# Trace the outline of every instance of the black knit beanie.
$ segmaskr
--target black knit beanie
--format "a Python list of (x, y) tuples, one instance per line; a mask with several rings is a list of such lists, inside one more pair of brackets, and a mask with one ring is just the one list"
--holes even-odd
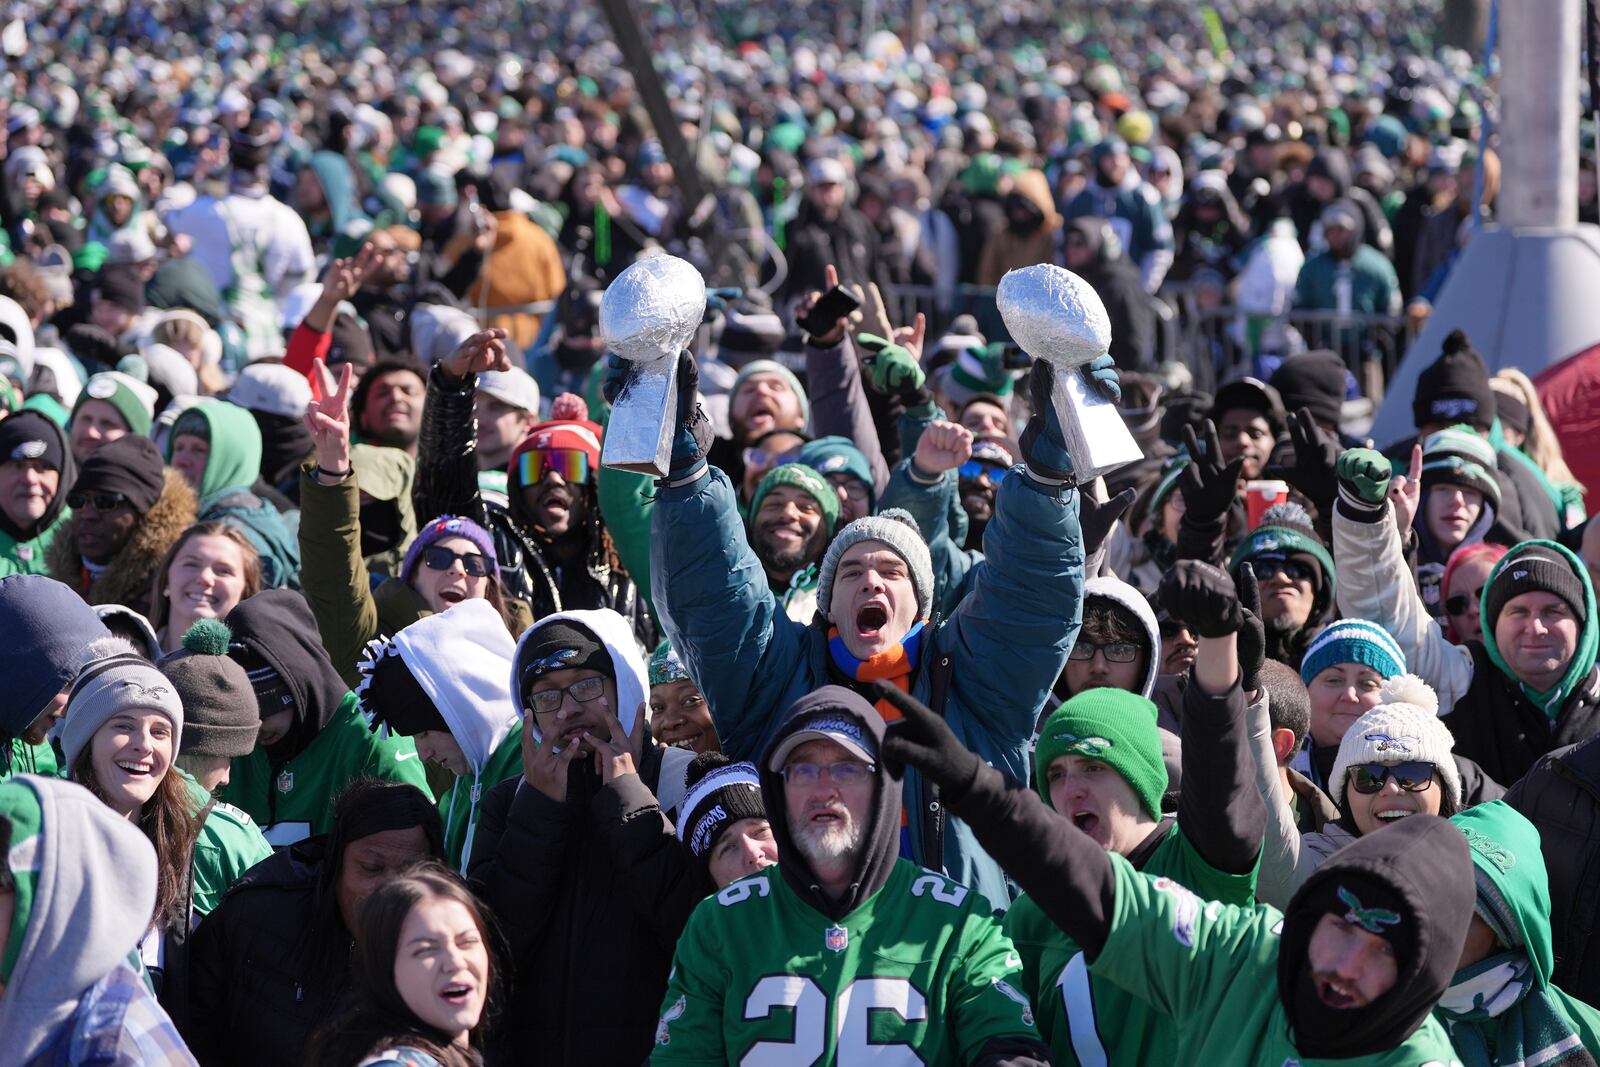
[(1296, 411), (1303, 407), (1308, 408), (1316, 421), (1336, 425), (1340, 423), (1347, 382), (1347, 370), (1343, 359), (1334, 351), (1320, 350), (1291, 356), (1283, 362), (1268, 383), (1279, 392), (1285, 411)]
[(1444, 340), (1440, 358), (1419, 373), (1413, 400), (1413, 419), (1418, 428), (1432, 424), (1467, 423), (1486, 432), (1492, 424), (1497, 410), (1496, 398), (1489, 384), (1489, 373), (1481, 356), (1472, 349), (1465, 333), (1457, 328)]
[(1523, 593), (1539, 591), (1554, 594), (1568, 604), (1581, 624), (1586, 618), (1586, 600), (1583, 580), (1565, 557), (1552, 547), (1530, 542), (1512, 551), (1498, 566), (1483, 595), (1483, 620), (1486, 632), (1492, 632), (1499, 615), (1509, 600)]
[(159, 452), (149, 437), (129, 434), (97, 449), (86, 459), (70, 490), (71, 494), (119, 493), (142, 516), (160, 499), (165, 483), (164, 466)]

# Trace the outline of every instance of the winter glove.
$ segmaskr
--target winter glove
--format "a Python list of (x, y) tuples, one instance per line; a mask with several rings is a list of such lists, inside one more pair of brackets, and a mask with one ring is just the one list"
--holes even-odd
[(898, 780), (902, 778), (907, 767), (914, 767), (939, 787), (946, 803), (956, 803), (968, 793), (984, 761), (965, 747), (948, 726), (933, 710), (893, 685), (874, 682), (874, 701), (887, 701), (901, 713), (902, 718), (889, 724), (881, 752), (882, 761), (890, 776)]
[(1277, 467), (1265, 473), (1270, 477), (1281, 478), (1293, 486), (1315, 505), (1321, 514), (1329, 514), (1338, 490), (1336, 467), (1340, 452), (1340, 443), (1318, 427), (1308, 408), (1303, 407), (1288, 416), (1288, 431), (1294, 453), (1294, 464), (1289, 467)]
[(1119, 375), (1112, 358), (1109, 354), (1105, 354), (1092, 361), (1084, 367), (1084, 373), (1092, 390), (1113, 403), (1119, 402), (1121, 398)]
[(1032, 413), (1019, 441), (1029, 475), (1037, 481), (1076, 486), (1072, 462), (1052, 399), (1054, 373), (1049, 365), (1041, 361), (1033, 365), (1028, 381)]
[(1223, 467), (1215, 424), (1208, 419), (1204, 422), (1205, 444), (1203, 451), (1192, 426), (1183, 427), (1184, 441), (1191, 461), (1182, 474), (1182, 489), (1185, 507), (1184, 522), (1202, 526), (1221, 520), (1238, 498), (1238, 484), (1244, 462), (1243, 455)]
[(862, 333), (856, 337), (857, 348), (864, 354), (865, 384), (871, 391), (880, 395), (900, 398), (905, 406), (913, 406), (921, 401), (925, 375), (910, 350), (874, 334)]
[(1080, 496), (1080, 525), (1085, 561), (1089, 560), (1100, 550), (1115, 523), (1131, 504), (1137, 495), (1136, 490), (1129, 488), (1103, 503), (1096, 501), (1088, 493)]
[(1162, 607), (1172, 618), (1182, 621), (1200, 637), (1210, 639), (1222, 638), (1237, 633), (1244, 624), (1244, 614), (1233, 580), (1226, 572), (1208, 563), (1188, 559), (1178, 561), (1161, 580), (1158, 590), (1158, 598)]
[(1259, 675), (1266, 658), (1265, 627), (1261, 616), (1259, 586), (1252, 564), (1243, 563), (1236, 584), (1244, 618), (1237, 639), (1237, 656), (1240, 667), (1242, 688), (1247, 694), (1259, 690)]
[(1336, 467), (1339, 499), (1353, 514), (1364, 517), (1374, 515), (1382, 511), (1388, 491), (1392, 470), (1389, 460), (1377, 451), (1370, 449), (1349, 449), (1339, 456)]
[[(677, 369), (678, 418), (672, 448), (668, 481), (676, 481), (694, 472), (694, 468), (702, 462), (712, 440), (714, 430), (699, 403), (698, 390), (698, 365), (693, 355), (686, 350), (679, 353)], [(608, 404), (614, 405), (624, 386), (636, 372), (633, 366), (613, 353), (607, 355), (602, 380), (602, 395)]]

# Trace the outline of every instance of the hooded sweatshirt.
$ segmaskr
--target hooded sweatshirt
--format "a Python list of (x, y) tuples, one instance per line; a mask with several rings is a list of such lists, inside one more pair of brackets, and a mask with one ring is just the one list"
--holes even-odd
[(457, 775), (449, 791), (438, 802), (444, 824), (447, 859), (464, 873), (472, 850), (482, 794), (498, 782), (522, 773), (521, 754), (522, 723), (506, 682), (516, 648), (498, 612), (485, 599), (471, 599), (410, 624), (393, 638), (393, 645), (407, 668), (443, 719), (471, 768), (470, 774)]
[(1485, 585), (1491, 586), (1508, 565), (1514, 565), (1521, 553), (1531, 546), (1538, 546), (1560, 555), (1578, 576), (1584, 590), (1585, 606), (1575, 651), (1561, 679), (1551, 689), (1536, 691), (1515, 677), (1497, 644), (1494, 628), (1486, 616), (1483, 620), (1483, 641), (1485, 649), (1494, 665), (1517, 685), (1526, 697), (1553, 719), (1558, 717), (1566, 700), (1593, 669), (1600, 647), (1600, 620), (1597, 616), (1596, 596), (1585, 566), (1571, 550), (1553, 541), (1535, 540), (1524, 542), (1497, 563)]
[(153, 847), (136, 826), (121, 818), (83, 787), (59, 780), (22, 776), (0, 784), (0, 814), (10, 823), (9, 862), (16, 884), (8, 947), (0, 967), (0, 1034), (4, 1034), (4, 1062), (22, 1064), (43, 1056), (48, 1063), (77, 1063), (86, 1038), (102, 1037), (120, 1057), (115, 1062), (158, 1062), (137, 1055), (151, 1049), (130, 1047), (122, 1022), (137, 999), (141, 1020), (157, 1017), (169, 1030), (175, 1047), (160, 1062), (193, 1063), (128, 959), (147, 927), (156, 901), (157, 864)]
[[(698, 905), (677, 947), (650, 1062), (697, 1064), (732, 1062), (744, 1050), (776, 1057), (792, 1043), (806, 1045), (805, 1062), (862, 1063), (874, 1053), (851, 1042), (887, 1045), (891, 1058), (914, 1050), (924, 1063), (1047, 1063), (1047, 1053), (1034, 1028), (1032, 1008), (1018, 989), (1019, 963), (981, 893), (898, 857), (900, 789), (879, 763), (874, 769), (871, 806), (849, 888), (839, 900), (825, 894), (789, 831), (783, 777), (768, 768), (768, 759), (789, 736), (825, 717), (849, 722), (873, 751), (881, 748), (886, 728), (882, 717), (864, 697), (841, 686), (825, 686), (794, 702), (759, 763), (763, 800), (780, 853), (780, 864), (733, 883)], [(825, 1020), (854, 1018), (856, 1005), (879, 1010), (880, 1020), (861, 1027), (824, 1025)], [(739, 1009), (754, 1004), (794, 1006), (794, 1013)], [(799, 989), (802, 1000), (772, 999), (782, 989)]]
[[(1345, 1067), (1407, 1067), (1454, 1058), (1443, 1027), (1429, 1016), (1461, 954), (1473, 900), (1467, 844), (1458, 830), (1439, 817), (1419, 815), (1354, 843), (1318, 870), (1281, 914), (1269, 906), (1240, 907), (1204, 902), (1174, 880), (1142, 874), (1049, 810), (1031, 789), (1005, 781), (994, 768), (980, 766), (970, 788), (949, 797), (952, 812), (972, 826), (982, 844), (1038, 903), (1047, 916), (1083, 946), (1090, 970), (1168, 1015), (1180, 1031), (1184, 1062), (1268, 1067), (1338, 1058)], [(1366, 1008), (1338, 1012), (1297, 1001), (1310, 932), (1329, 909), (1316, 903), (1346, 879), (1365, 885), (1380, 884), (1387, 898), (1395, 900), (1412, 950), (1402, 954), (1395, 986)]]
[(334, 798), (355, 778), (368, 777), (409, 783), (432, 796), (413, 742), (408, 738), (374, 736), (359, 713), (357, 697), (347, 688), (320, 645), (316, 623), (302, 595), (288, 590), (265, 590), (243, 601), (226, 619), (234, 640), (229, 654), (249, 671), (264, 665), (274, 671), (288, 696), (293, 718), (291, 730), (270, 756), (263, 746), (233, 761), (229, 782), (217, 794), (252, 817), (273, 846), (282, 847), (330, 828)]
[[(70, 517), (66, 512), (66, 496), (76, 477), (76, 466), (65, 431), (54, 420), (39, 412), (21, 411), (10, 417), (7, 439), (17, 440), (24, 435), (22, 427), (30, 427), (38, 439), (53, 439), (56, 453), (62, 457), (57, 490), (40, 518), (26, 527), (20, 527), (0, 511), (0, 576), (12, 574), (43, 574), (46, 569), (47, 550), (60, 532), (66, 527)], [(6, 455), (0, 461), (14, 458)]]
[(1152, 697), (1161, 663), (1161, 641), (1158, 622), (1148, 600), (1131, 585), (1114, 576), (1103, 575), (1086, 580), (1084, 588), (1084, 600), (1086, 609), (1091, 598), (1099, 597), (1110, 600), (1133, 614), (1140, 624), (1146, 641), (1146, 669), (1138, 691), (1140, 695), (1148, 699)]
[(1480, 917), (1487, 907), (1497, 915), (1489, 924), (1503, 940), (1489, 957), (1456, 972), (1435, 1013), (1448, 1030), (1466, 1067), (1490, 1067), (1525, 1063), (1573, 1065), (1595, 1063), (1595, 1052), (1600, 1049), (1600, 1012), (1550, 984), (1554, 961), (1548, 880), (1537, 828), (1504, 801), (1494, 801), (1466, 810), (1451, 819), (1467, 838), (1474, 866)]
[(357, 203), (354, 175), (349, 163), (340, 154), (330, 151), (320, 151), (313, 154), (307, 164), (321, 187), (330, 217), (327, 222), (308, 225), (313, 241), (320, 244), (344, 233), (346, 225), (362, 215)]
[(203, 421), (210, 451), (199, 488), (199, 521), (226, 520), (240, 529), (260, 551), (263, 585), (269, 588), (299, 587), (300, 556), (297, 532), (298, 512), (293, 513), (293, 522), (251, 491), (261, 472), (262, 434), (253, 414), (247, 409), (223, 400), (206, 400), (183, 413), (168, 438), (164, 458), (170, 465), (175, 441), (194, 420)]

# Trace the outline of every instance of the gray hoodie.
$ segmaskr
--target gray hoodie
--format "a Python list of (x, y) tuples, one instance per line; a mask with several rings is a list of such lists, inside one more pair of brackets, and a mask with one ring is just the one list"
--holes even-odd
[[(119, 817), (86, 789), (70, 782), (28, 775), (14, 778), (0, 786), (0, 810), (13, 824), (8, 862), (18, 883), (16, 906), (27, 914), (13, 919), (12, 931), (21, 927), (21, 948), (0, 1000), (0, 1035), (4, 1035), (3, 1062), (25, 1064), (45, 1048), (72, 1019), (86, 993), (129, 956), (150, 925), (156, 897), (157, 863), (153, 847), (136, 826)], [(23, 882), (32, 881), (31, 895), (24, 891)]]

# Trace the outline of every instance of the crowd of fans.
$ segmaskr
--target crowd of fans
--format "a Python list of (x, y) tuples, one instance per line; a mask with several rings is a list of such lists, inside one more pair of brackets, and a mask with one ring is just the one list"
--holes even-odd
[[(428, 1067), (544, 1063), (1290, 1064), (1593, 1064), (1600, 1056), (1600, 968), (1593, 869), (1600, 852), (1600, 533), (1528, 377), (1489, 367), (1460, 330), (1419, 360), (1409, 438), (1367, 440), (1369, 403), (1499, 193), (1494, 86), (1483, 56), (1437, 45), (1438, 4), (721, 3), (637, 7), (676, 130), (659, 131), (598, 3), (521, 0), (231, 4), (16, 2), (0, 15), (0, 664), (0, 1063)], [(669, 469), (657, 479), (602, 464), (613, 405), (634, 372), (601, 337), (603, 292), (631, 264), (663, 252), (686, 259), (707, 281), (707, 312), (676, 361)], [(1076, 468), (1051, 368), (1011, 342), (993, 292), (1007, 272), (1047, 262), (1077, 273), (1104, 303), (1112, 340), (1073, 389), (1118, 411), (1144, 457), (1093, 479)]]

